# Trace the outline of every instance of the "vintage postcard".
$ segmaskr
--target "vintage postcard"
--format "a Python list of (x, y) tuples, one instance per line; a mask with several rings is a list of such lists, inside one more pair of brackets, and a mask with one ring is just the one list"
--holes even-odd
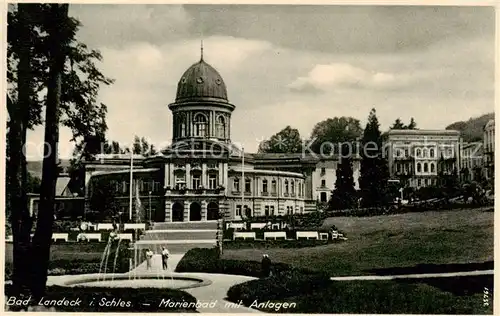
[(4, 311), (214, 313), (433, 314), (493, 314), (495, 98), (495, 6), (362, 5), (158, 4), (11, 3), (6, 6), (5, 77), (5, 155)]

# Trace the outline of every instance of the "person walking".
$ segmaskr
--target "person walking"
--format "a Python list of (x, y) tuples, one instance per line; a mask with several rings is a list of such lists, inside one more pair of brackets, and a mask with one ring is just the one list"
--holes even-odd
[(164, 270), (167, 270), (168, 266), (169, 251), (164, 247), (162, 247), (162, 254), (161, 252), (162, 258), (162, 265)]
[(263, 277), (267, 277), (271, 276), (271, 264), (272, 264), (271, 260), (267, 254), (264, 254), (261, 263), (261, 268)]
[(146, 252), (147, 269), (147, 270), (151, 270), (152, 266), (152, 262), (153, 252), (149, 249), (147, 249)]

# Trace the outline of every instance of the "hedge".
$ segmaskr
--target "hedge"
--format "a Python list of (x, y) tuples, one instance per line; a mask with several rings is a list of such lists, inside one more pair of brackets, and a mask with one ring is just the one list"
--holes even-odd
[[(147, 288), (128, 288), (125, 290), (121, 288), (81, 287), (71, 287), (49, 286), (44, 297), (44, 301), (55, 300), (60, 300), (64, 298), (68, 300), (81, 300), (80, 306), (55, 306), (57, 312), (174, 312), (179, 313), (192, 312), (196, 312), (196, 298), (185, 292), (173, 289)], [(186, 302), (186, 307), (172, 307), (161, 304), (162, 300), (181, 303)], [(11, 289), (10, 285), (5, 285), (5, 292), (7, 299), (10, 295)], [(10, 305), (9, 310), (20, 310)], [(109, 306), (103, 306), (107, 301)], [(32, 304), (38, 304), (38, 302), (32, 302)]]
[[(51, 245), (51, 258), (49, 262), (48, 275), (78, 274), (82, 274), (99, 273), (100, 265), (106, 244), (94, 242), (84, 243), (67, 243), (59, 243)], [(116, 251), (118, 251), (117, 265), (114, 273), (123, 273), (129, 271), (129, 259), (130, 257), (129, 242), (121, 240), (119, 250), (117, 240), (112, 244), (107, 266), (103, 265), (102, 269), (106, 268), (106, 273), (113, 273), (113, 268)], [(5, 262), (5, 279), (9, 279), (12, 272), (12, 244), (10, 244), (10, 249), (6, 249), (6, 252), (9, 252)]]

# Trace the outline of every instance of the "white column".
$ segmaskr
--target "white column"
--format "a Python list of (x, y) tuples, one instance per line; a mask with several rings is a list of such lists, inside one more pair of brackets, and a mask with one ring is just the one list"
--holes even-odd
[(189, 163), (187, 163), (185, 167), (185, 176), (186, 186), (187, 188), (191, 188), (191, 167)]
[(208, 178), (207, 172), (207, 168), (206, 163), (202, 163), (202, 181), (201, 185), (205, 188), (207, 188), (208, 187), (207, 182), (207, 176)]

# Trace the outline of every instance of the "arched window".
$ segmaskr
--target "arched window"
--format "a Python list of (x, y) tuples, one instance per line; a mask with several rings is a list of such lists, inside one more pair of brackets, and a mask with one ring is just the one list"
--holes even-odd
[(424, 148), (423, 151), (423, 157), (426, 158), (428, 157), (428, 150)]
[(425, 163), (424, 162), (423, 167), (424, 172), (428, 172), (428, 165), (429, 164)]
[(267, 193), (268, 191), (268, 183), (267, 179), (264, 179), (262, 182), (262, 191), (263, 193)]
[(421, 163), (417, 163), (417, 172), (421, 172)]
[(434, 163), (430, 163), (430, 172), (433, 172), (431, 173), (435, 172), (435, 164)]
[(435, 151), (432, 147), (430, 150), (430, 158), (434, 158), (435, 156)]
[(216, 124), (216, 136), (219, 138), (226, 138), (226, 133), (225, 128), (226, 130), (225, 120), (223, 116), (221, 115), (222, 116), (218, 116)]
[(285, 194), (289, 194), (289, 191), (288, 180), (285, 180), (284, 184), (285, 186)]
[(422, 154), (421, 149), (417, 149), (416, 152), (417, 159), (418, 158), (420, 158)]
[(196, 115), (194, 120), (195, 130), (195, 136), (204, 137), (208, 136), (207, 135), (208, 127), (207, 119), (205, 115), (199, 113), (199, 114)]
[(295, 195), (295, 184), (293, 180), (291, 182), (291, 194), (294, 195)]
[(234, 178), (233, 183), (233, 191), (238, 192), (240, 192), (240, 183), (239, 178)]

